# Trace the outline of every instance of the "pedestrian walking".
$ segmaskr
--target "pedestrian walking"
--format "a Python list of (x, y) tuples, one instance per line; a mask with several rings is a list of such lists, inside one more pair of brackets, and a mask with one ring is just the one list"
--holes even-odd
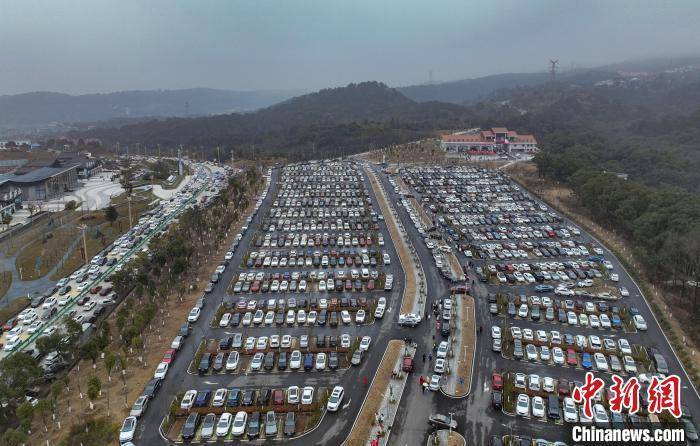
[(429, 362), (432, 362), (432, 353), (433, 352), (429, 353)]
[(423, 362), (427, 361), (426, 360), (426, 355), (424, 352), (422, 356)]

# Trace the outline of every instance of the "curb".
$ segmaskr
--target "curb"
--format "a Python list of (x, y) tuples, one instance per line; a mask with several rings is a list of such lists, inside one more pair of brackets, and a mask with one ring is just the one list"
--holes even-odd
[(441, 386), (440, 391), (444, 396), (453, 399), (460, 399), (468, 397), (471, 394), (473, 381), (474, 369), (476, 354), (477, 335), (476, 330), (476, 307), (476, 301), (473, 296), (470, 295), (472, 298), (474, 304), (473, 307), (474, 313), (474, 340), (471, 369), (468, 389), (466, 393), (462, 395), (456, 395), (445, 393)]

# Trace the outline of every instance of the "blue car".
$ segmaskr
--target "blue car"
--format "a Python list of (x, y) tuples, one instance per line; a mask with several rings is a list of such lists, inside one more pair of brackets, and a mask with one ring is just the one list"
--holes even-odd
[(620, 317), (617, 315), (612, 315), (611, 322), (613, 328), (618, 329), (622, 328), (621, 321)]
[(535, 290), (538, 292), (551, 292), (555, 289), (550, 285), (542, 284), (535, 286)]
[(582, 354), (582, 358), (581, 365), (582, 365), (584, 369), (589, 370), (592, 368), (592, 362), (591, 355), (588, 353), (584, 353)]
[(211, 396), (211, 391), (209, 390), (204, 390), (199, 392), (198, 393), (195, 400), (195, 401), (193, 405), (195, 407), (204, 407), (208, 406)]

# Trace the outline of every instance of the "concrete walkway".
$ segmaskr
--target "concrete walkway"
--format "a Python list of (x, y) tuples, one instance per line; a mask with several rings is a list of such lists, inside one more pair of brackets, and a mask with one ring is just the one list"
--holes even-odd
[[(449, 373), (444, 375), (441, 384), (441, 390), (447, 395), (453, 397), (463, 397), (468, 395), (470, 388), (476, 336), (475, 332), (474, 307), (473, 297), (466, 295), (453, 295), (452, 323), (453, 328), (451, 336), (449, 337), (450, 349), (448, 357), (449, 361)], [(471, 345), (467, 344), (471, 341)]]
[(404, 355), (401, 355), (394, 367), (394, 371), (400, 371), (398, 377), (389, 381), (389, 386), (385, 391), (380, 410), (376, 415), (369, 437), (366, 444), (372, 446), (372, 440), (378, 440), (378, 445), (387, 445), (389, 437), (387, 430), (390, 430), (394, 422), (398, 406), (406, 384), (412, 375), (401, 371), (403, 363), (403, 359), (406, 353), (414, 359), (416, 348), (412, 347), (406, 347)]
[(172, 189), (167, 189), (163, 188), (160, 184), (153, 185), (153, 192), (157, 197), (165, 200), (169, 200), (172, 197), (189, 183), (191, 176), (188, 175), (184, 177), (177, 187)]
[(76, 209), (89, 210), (97, 210), (106, 208), (110, 204), (112, 197), (119, 195), (125, 191), (119, 182), (111, 181), (112, 172), (104, 172), (94, 176), (83, 183), (82, 187), (59, 199), (49, 201), (42, 206), (43, 210), (56, 211), (64, 210), (66, 202), (73, 200), (82, 204)]

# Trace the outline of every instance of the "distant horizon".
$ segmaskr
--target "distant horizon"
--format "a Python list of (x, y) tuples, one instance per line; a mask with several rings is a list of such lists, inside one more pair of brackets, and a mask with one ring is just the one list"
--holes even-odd
[[(289, 93), (306, 94), (325, 89), (343, 87), (352, 83), (373, 82), (381, 82), (392, 88), (397, 89), (416, 86), (436, 85), (502, 75), (529, 74), (539, 74), (548, 73), (546, 69), (540, 70), (512, 70), (474, 76), (459, 76), (453, 79), (435, 79), (431, 82), (427, 80), (411, 84), (393, 85), (381, 79), (368, 79), (352, 81), (342, 84), (326, 86), (313, 89), (303, 88), (272, 88), (244, 89), (209, 86), (198, 86), (175, 88), (149, 88), (115, 89), (111, 90), (75, 92), (51, 90), (34, 90), (18, 92), (0, 93), (0, 97), (47, 93), (74, 96), (103, 95), (138, 92), (159, 92), (198, 90), (207, 90), (246, 93)], [(677, 59), (700, 58), (700, 53), (686, 53), (681, 54), (646, 57), (586, 65), (573, 65), (573, 71), (582, 71), (600, 69), (608, 66), (629, 63), (638, 63)], [(572, 67), (570, 63), (568, 66), (559, 66), (558, 71), (562, 73), (568, 73), (572, 71)]]

